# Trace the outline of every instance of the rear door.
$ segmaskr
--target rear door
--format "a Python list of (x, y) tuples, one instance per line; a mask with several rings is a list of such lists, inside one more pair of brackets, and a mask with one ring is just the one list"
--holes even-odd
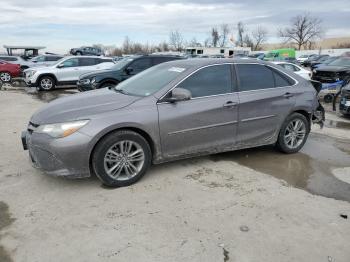
[(279, 128), (286, 117), (294, 107), (296, 100), (296, 95), (297, 89), (293, 86), (296, 82), (292, 79), (288, 77), (283, 73), (271, 67), (260, 64), (237, 64), (236, 67), (239, 85), (239, 120), (238, 129), (239, 143), (245, 145), (254, 145), (265, 144), (273, 140), (274, 136), (279, 132)]
[(79, 79), (79, 76), (83, 74), (98, 70), (98, 64), (100, 64), (100, 60), (99, 58), (85, 57), (79, 57), (79, 68), (78, 72), (77, 79)]
[(212, 65), (201, 69), (191, 75), (176, 86), (182, 88), (189, 90), (192, 95), (192, 99), (175, 103), (158, 102), (159, 121), (160, 133), (162, 145), (162, 150), (164, 157), (174, 157), (180, 155), (184, 155), (207, 151), (210, 152), (220, 151), (224, 148), (231, 148), (236, 142), (236, 137), (238, 114), (237, 106), (238, 102), (238, 97), (237, 93), (233, 91), (236, 81), (232, 79), (232, 67), (228, 64)]
[(152, 58), (148, 57), (143, 57), (138, 59), (137, 59), (132, 62), (128, 67), (133, 69), (132, 70), (129, 74), (129, 76), (132, 76), (137, 74), (151, 67), (152, 65)]

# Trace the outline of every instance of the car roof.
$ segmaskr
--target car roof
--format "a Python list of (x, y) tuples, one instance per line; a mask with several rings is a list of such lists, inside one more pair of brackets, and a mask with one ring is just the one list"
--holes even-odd
[(253, 64), (251, 63), (258, 64), (271, 64), (271, 63), (260, 60), (253, 59), (249, 59), (229, 58), (195, 58), (191, 59), (185, 59), (175, 60), (167, 63), (175, 66), (194, 67), (201, 67), (210, 65), (221, 64), (233, 63), (246, 64)]

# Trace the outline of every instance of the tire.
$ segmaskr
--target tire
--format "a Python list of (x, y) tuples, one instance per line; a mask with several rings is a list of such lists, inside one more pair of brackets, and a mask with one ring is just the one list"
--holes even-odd
[(276, 146), (281, 152), (288, 154), (295, 153), (299, 151), (304, 145), (306, 141), (310, 131), (310, 126), (309, 122), (305, 116), (301, 114), (297, 113), (293, 113), (286, 118), (280, 130), (277, 141)]
[[(152, 153), (149, 145), (145, 138), (135, 132), (127, 130), (120, 130), (112, 133), (108, 135), (99, 142), (95, 148), (92, 155), (92, 167), (94, 172), (104, 185), (111, 187), (121, 187), (128, 186), (140, 180), (150, 167), (152, 158)], [(129, 158), (135, 158), (134, 162)]]
[(77, 53), (76, 51), (76, 56), (81, 56), (82, 54), (82, 52), (78, 51)]
[(10, 73), (6, 72), (0, 72), (0, 81), (6, 83), (11, 82), (12, 78)]
[(323, 99), (324, 99), (324, 102), (327, 103), (331, 103), (333, 100), (333, 95), (329, 94), (326, 94)]
[(113, 87), (117, 85), (117, 83), (116, 83), (106, 82), (108, 83), (104, 83), (100, 86), (97, 88), (100, 89), (109, 87)]
[(50, 91), (54, 89), (56, 84), (54, 78), (50, 76), (44, 76), (39, 79), (38, 84), (39, 90), (46, 91)]

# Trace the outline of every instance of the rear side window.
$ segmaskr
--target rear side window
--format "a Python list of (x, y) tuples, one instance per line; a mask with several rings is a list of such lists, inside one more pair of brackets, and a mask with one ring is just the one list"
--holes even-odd
[(295, 84), (295, 81), (284, 74), (273, 68), (268, 67), (273, 73), (275, 80), (275, 87), (281, 87), (290, 86)]
[(62, 58), (64, 57), (53, 56), (49, 56), (45, 58), (47, 59), (45, 60), (50, 61), (57, 61)]
[(275, 88), (275, 82), (273, 72), (265, 66), (256, 64), (237, 64), (236, 67), (239, 80), (240, 84), (240, 91), (247, 91), (263, 89), (271, 88)]
[(216, 95), (230, 93), (232, 92), (231, 69), (231, 65), (214, 65), (216, 66), (211, 66), (201, 69), (197, 72), (190, 76), (181, 83), (177, 87), (186, 89), (190, 91), (193, 98), (200, 97)]
[(97, 64), (95, 63), (97, 63), (95, 58), (79, 58), (79, 65), (82, 66), (92, 66)]
[(291, 86), (296, 83), (291, 79), (287, 76), (281, 73), (277, 70), (273, 68), (262, 65), (254, 64), (237, 64), (237, 72), (240, 83), (240, 91), (247, 91), (265, 89), (279, 87)]

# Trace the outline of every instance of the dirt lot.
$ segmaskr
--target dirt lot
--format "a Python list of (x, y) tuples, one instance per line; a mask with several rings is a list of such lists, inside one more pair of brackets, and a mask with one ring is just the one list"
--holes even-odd
[(0, 258), (1, 262), (14, 261), (24, 262), (39, 261), (203, 261), (277, 261), (301, 261), (350, 262), (350, 221), (347, 217), (350, 213), (350, 121), (329, 111), (325, 129), (314, 128), (302, 152), (294, 155), (283, 155), (268, 147), (221, 154), (170, 163), (152, 167), (149, 173), (138, 183), (127, 188), (105, 189), (96, 178), (73, 180), (49, 177), (31, 167), (27, 154), (21, 147), (20, 132), (24, 130), (31, 114), (47, 101), (76, 92), (73, 90), (62, 90), (39, 94), (34, 90), (0, 91)]

